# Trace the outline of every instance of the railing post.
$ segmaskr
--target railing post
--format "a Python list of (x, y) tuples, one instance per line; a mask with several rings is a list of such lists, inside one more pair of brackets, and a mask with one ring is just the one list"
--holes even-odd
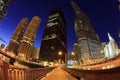
[(0, 80), (3, 80), (3, 76), (4, 78), (3, 73), (3, 64), (1, 60), (0, 61)]
[(4, 60), (3, 62), (3, 72), (4, 80), (9, 80), (8, 77), (8, 66), (9, 68), (8, 62), (7, 64)]

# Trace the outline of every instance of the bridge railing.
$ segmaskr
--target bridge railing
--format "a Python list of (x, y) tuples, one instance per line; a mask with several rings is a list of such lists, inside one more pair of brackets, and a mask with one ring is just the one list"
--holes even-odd
[(84, 70), (72, 68), (66, 68), (68, 67), (64, 68), (62, 68), (71, 74), (72, 75), (76, 77), (80, 80), (81, 78), (85, 80), (120, 80), (120, 67), (112, 68), (113, 69), (99, 70)]
[(16, 68), (9, 68), (8, 71), (8, 76), (9, 80), (35, 80), (43, 78), (46, 74), (52, 70), (54, 68), (44, 68), (34, 69), (30, 69)]
[(4, 63), (0, 64), (0, 80), (37, 80), (42, 78), (48, 73), (54, 69), (55, 68), (50, 67), (52, 68), (37, 68), (35, 69), (31, 68), (33, 69), (29, 68), (21, 68), (9, 67), (9, 66), (6, 62), (2, 62)]
[(1, 60), (0, 63), (0, 80), (3, 80), (3, 66)]

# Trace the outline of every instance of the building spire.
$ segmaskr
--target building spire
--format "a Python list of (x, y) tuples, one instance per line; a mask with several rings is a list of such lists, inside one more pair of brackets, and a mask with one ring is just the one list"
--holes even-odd
[(114, 40), (110, 34), (111, 33), (108, 33), (108, 37), (110, 41), (113, 40)]
[(79, 16), (81, 13), (82, 12), (78, 4), (72, 0), (71, 2), (70, 0), (70, 3), (76, 16), (76, 17), (80, 17)]

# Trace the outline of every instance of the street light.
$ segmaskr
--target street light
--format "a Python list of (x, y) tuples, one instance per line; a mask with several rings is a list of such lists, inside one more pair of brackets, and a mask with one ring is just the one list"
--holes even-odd
[(73, 56), (75, 56), (75, 53), (73, 52), (70, 54)]
[(59, 50), (58, 55), (61, 56), (62, 54), (61, 50), (60, 52)]
[[(61, 50), (60, 52), (59, 50), (58, 55), (61, 56), (62, 54)], [(58, 65), (60, 66), (61, 59), (58, 60)]]

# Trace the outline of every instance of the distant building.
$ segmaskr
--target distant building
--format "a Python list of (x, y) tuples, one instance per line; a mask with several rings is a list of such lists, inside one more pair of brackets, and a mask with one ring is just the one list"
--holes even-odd
[(5, 44), (1, 44), (0, 46), (0, 50), (5, 49)]
[(118, 35), (120, 38), (120, 28), (118, 31)]
[[(52, 9), (49, 16), (46, 27), (45, 26), (45, 30), (44, 32), (42, 41), (40, 51), (40, 59), (43, 61), (48, 61), (52, 62), (56, 60), (60, 59), (64, 61), (65, 61), (65, 57), (67, 54), (67, 49), (66, 34), (66, 23), (63, 15), (61, 9), (55, 8), (57, 9)], [(62, 55), (59, 55), (59, 53), (60, 51), (61, 52), (60, 54)]]
[(70, 54), (71, 58), (71, 59), (78, 60), (79, 58), (80, 53), (79, 55), (78, 52), (79, 54), (78, 49), (78, 45), (79, 44), (75, 43), (73, 45), (73, 52)]
[(109, 43), (105, 45), (104, 50), (105, 56), (106, 58), (110, 58), (114, 57), (118, 54), (120, 53), (119, 48), (118, 50), (118, 45), (117, 44), (110, 34), (108, 32)]
[(74, 11), (75, 15), (76, 16), (74, 22), (75, 28), (76, 38), (77, 36), (78, 52), (80, 61), (81, 61), (85, 64), (90, 64), (98, 62), (98, 59), (102, 57), (101, 52), (100, 54), (101, 48), (101, 41), (100, 41), (98, 36), (95, 32), (93, 27), (90, 22), (86, 14), (82, 12), (78, 5), (73, 1), (71, 1), (71, 4)]
[(21, 39), (22, 41), (23, 34), (28, 24), (28, 19), (27, 18), (23, 18), (17, 26), (12, 36), (8, 45), (6, 49), (8, 52), (12, 52), (13, 54), (17, 55), (18, 51), (18, 49)]
[(39, 57), (40, 48), (36, 47), (33, 49), (32, 60), (34, 61), (38, 61)]
[(13, 1), (11, 0), (0, 0), (0, 20), (4, 18), (3, 17), (8, 13), (7, 6)]
[(18, 57), (23, 60), (28, 60), (28, 62), (31, 58), (33, 52), (34, 44), (36, 36), (36, 33), (38, 29), (39, 25), (41, 21), (41, 20), (38, 16), (34, 16), (36, 17), (33, 17), (26, 30), (23, 36), (20, 44), (18, 50)]

